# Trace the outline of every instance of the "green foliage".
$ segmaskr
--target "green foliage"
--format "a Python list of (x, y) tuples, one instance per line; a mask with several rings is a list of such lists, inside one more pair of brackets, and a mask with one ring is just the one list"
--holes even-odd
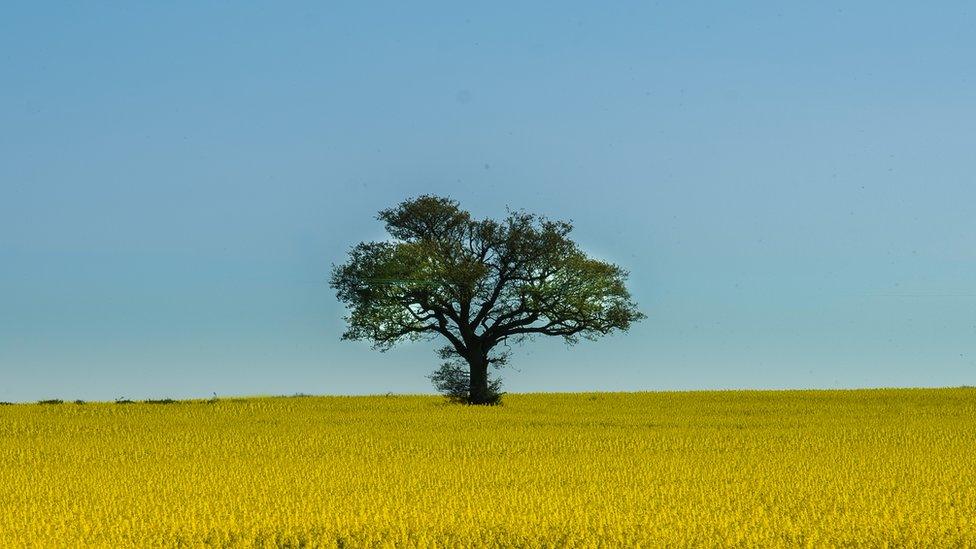
[(491, 363), (505, 360), (493, 350), (501, 343), (521, 342), (539, 335), (562, 337), (569, 344), (629, 329), (632, 323), (643, 319), (624, 284), (629, 273), (617, 265), (590, 258), (569, 238), (571, 223), (511, 210), (503, 220), (475, 220), (452, 199), (424, 195), (378, 213), (391, 239), (383, 242), (362, 242), (351, 249), (347, 263), (333, 267), (330, 283), (349, 310), (343, 339), (369, 341), (382, 352), (402, 341), (443, 337), (470, 366), (472, 399), (481, 403), (487, 395), (487, 377), (479, 373)]
[(38, 404), (49, 405), (55, 405), (62, 404), (64, 400), (58, 399), (48, 399), (46, 400), (40, 400), (39, 399)]
[(459, 403), (496, 405), (501, 404), (501, 398), (504, 393), (501, 390), (502, 384), (501, 379), (487, 378), (487, 389), (484, 402), (473, 402), (471, 395), (469, 366), (459, 359), (456, 354), (451, 348), (447, 347), (438, 351), (442, 358), (449, 359), (441, 364), (439, 368), (428, 377), (432, 382), (436, 390), (452, 402)]

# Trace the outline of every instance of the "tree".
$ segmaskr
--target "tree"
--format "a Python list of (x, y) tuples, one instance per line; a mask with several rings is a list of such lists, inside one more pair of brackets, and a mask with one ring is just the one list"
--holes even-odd
[(639, 312), (624, 284), (628, 273), (619, 266), (590, 258), (569, 238), (571, 223), (511, 210), (503, 221), (477, 220), (450, 198), (424, 195), (379, 212), (377, 219), (383, 221), (391, 239), (380, 242), (364, 242), (352, 247), (347, 263), (333, 267), (330, 284), (350, 312), (345, 318), (348, 327), (341, 339), (371, 341), (375, 349), (386, 351), (402, 340), (445, 338), (448, 345), (440, 350), (441, 357), (449, 360), (436, 375), (457, 394), (460, 364), (467, 364), (467, 395), (454, 395), (475, 405), (497, 402), (497, 382), (488, 382), (488, 365), (505, 363), (507, 352), (499, 352), (499, 345), (527, 340), (540, 335), (562, 337), (570, 345), (582, 338), (595, 339), (617, 330), (623, 331), (646, 316)]

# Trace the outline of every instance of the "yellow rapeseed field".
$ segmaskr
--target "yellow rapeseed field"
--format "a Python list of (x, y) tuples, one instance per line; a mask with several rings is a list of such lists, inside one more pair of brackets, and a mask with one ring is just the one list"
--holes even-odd
[(234, 547), (460, 547), (886, 546), (976, 547), (976, 389), (891, 390), (825, 391), (542, 394), (507, 395), (503, 407), (462, 407), (429, 396), (256, 398), (152, 404), (39, 404), (0, 406), (0, 547), (73, 547), (229, 546)]

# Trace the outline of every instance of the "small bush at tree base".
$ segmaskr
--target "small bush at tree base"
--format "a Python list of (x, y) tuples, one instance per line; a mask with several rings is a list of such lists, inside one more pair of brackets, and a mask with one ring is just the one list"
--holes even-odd
[[(468, 369), (460, 362), (444, 362), (435, 372), (428, 376), (437, 390), (451, 401), (459, 403), (470, 403), (470, 375)], [(484, 404), (497, 405), (501, 403), (501, 398), (503, 394), (500, 390), (502, 385), (501, 379), (488, 379), (488, 401)]]

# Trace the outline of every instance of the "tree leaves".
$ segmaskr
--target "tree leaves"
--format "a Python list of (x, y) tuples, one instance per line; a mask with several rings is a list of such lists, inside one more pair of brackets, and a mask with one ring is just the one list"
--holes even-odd
[(424, 195), (378, 213), (392, 239), (386, 242), (364, 242), (352, 248), (347, 263), (334, 267), (330, 284), (350, 311), (343, 339), (370, 341), (382, 351), (403, 340), (444, 336), (460, 356), (481, 362), (495, 360), (488, 354), (501, 341), (519, 341), (539, 335), (563, 337), (570, 344), (582, 337), (594, 338), (627, 329), (642, 317), (625, 286), (628, 273), (616, 265), (590, 258), (569, 238), (573, 224), (510, 209), (504, 220), (475, 220), (452, 199)]

